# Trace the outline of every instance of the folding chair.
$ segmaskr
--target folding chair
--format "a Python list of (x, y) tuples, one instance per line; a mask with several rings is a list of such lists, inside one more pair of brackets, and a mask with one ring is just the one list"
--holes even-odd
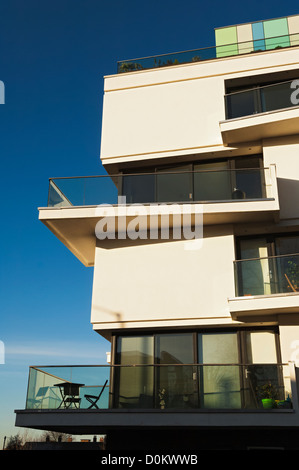
[(99, 409), (97, 405), (97, 403), (101, 396), (105, 388), (108, 381), (107, 379), (105, 383), (103, 386), (99, 395), (98, 396), (90, 395), (84, 395), (84, 397), (92, 404), (87, 408), (89, 409), (93, 407)]

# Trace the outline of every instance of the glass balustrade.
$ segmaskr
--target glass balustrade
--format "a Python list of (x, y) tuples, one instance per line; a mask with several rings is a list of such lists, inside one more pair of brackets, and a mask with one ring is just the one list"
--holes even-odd
[(190, 50), (152, 56), (126, 60), (118, 61), (117, 66), (117, 73), (124, 73), (170, 66), (190, 63), (194, 63), (219, 58), (228, 57), (234, 55), (247, 54), (255, 52), (260, 52), (266, 49), (267, 50), (279, 49), (288, 47), (292, 44), (298, 44), (297, 34), (284, 36), (274, 37), (267, 39), (267, 44), (262, 47), (259, 47), (251, 41), (209, 47)]
[(271, 190), (269, 168), (242, 168), (244, 169), (225, 170), (167, 171), (158, 171), (154, 173), (147, 173), (127, 174), (110, 176), (106, 175), (86, 177), (54, 178), (50, 179), (48, 201), (48, 207), (94, 206), (104, 204), (115, 205), (120, 203), (129, 204), (172, 203), (222, 201), (260, 199), (272, 197)]
[(60, 409), (77, 410), (91, 409), (95, 410), (114, 409), (159, 409), (186, 410), (195, 409), (200, 410), (211, 409), (224, 410), (260, 409), (264, 407), (262, 399), (269, 395), (272, 400), (272, 408), (290, 408), (290, 403), (286, 396), (283, 374), (283, 368), (288, 366), (281, 364), (167, 364), (163, 365), (151, 364), (145, 365), (94, 366), (61, 366), (31, 367), (30, 369), (26, 408), (33, 410)]
[(249, 89), (228, 94), (225, 96), (226, 114), (226, 118), (229, 119), (237, 118), (266, 112), (298, 106), (297, 99), (296, 101), (292, 100), (292, 96), (294, 89), (292, 86), (294, 80), (291, 80), (266, 86), (254, 87)]
[(252, 259), (240, 260), (234, 262), (235, 278), (235, 284), (236, 296), (263, 295), (269, 295), (274, 294), (299, 292), (299, 254), (293, 254), (291, 255), (286, 255)]

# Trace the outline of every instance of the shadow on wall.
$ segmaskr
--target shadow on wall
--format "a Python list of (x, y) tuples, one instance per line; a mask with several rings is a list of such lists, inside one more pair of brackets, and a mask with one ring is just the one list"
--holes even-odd
[[(181, 242), (185, 242), (189, 243), (192, 242), (196, 243), (198, 241), (196, 238), (188, 239), (184, 238), (184, 235), (182, 231), (181, 238), (175, 238), (172, 230), (170, 230), (168, 238), (164, 239), (160, 238), (156, 239), (150, 237), (150, 231), (147, 231), (147, 238), (140, 238), (132, 239), (128, 237), (124, 239), (118, 239), (116, 234), (114, 239), (109, 238), (102, 240), (96, 238), (96, 247), (104, 249), (115, 249), (147, 245), (165, 244), (170, 243)], [(232, 234), (231, 228), (225, 225), (217, 226), (213, 226), (203, 227), (199, 238), (203, 240), (207, 238), (221, 237)]]
[(126, 328), (126, 322), (123, 321), (123, 314), (119, 312), (114, 311), (106, 307), (98, 305), (93, 305), (92, 308), (92, 310), (96, 310), (100, 312), (101, 313), (108, 313), (114, 319), (110, 321), (113, 322), (118, 323), (121, 325), (120, 328)]
[(299, 180), (288, 179), (284, 178), (277, 178), (278, 191), (280, 210), (280, 218), (283, 219), (295, 218), (299, 218)]

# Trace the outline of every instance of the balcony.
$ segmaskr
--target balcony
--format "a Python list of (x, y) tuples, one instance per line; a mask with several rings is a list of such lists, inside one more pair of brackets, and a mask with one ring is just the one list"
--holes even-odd
[[(87, 266), (93, 265), (95, 242), (95, 227), (98, 221), (104, 219), (113, 221), (117, 233), (119, 226), (127, 228), (129, 223), (138, 216), (146, 230), (151, 222), (157, 225), (153, 228), (162, 229), (166, 223), (173, 229), (175, 217), (181, 218), (185, 208), (191, 218), (191, 224), (195, 224), (196, 216), (200, 211), (204, 224), (216, 224), (265, 220), (274, 220), (278, 215), (279, 209), (275, 165), (268, 168), (226, 170), (174, 171), (162, 171), (151, 173), (125, 174), (70, 178), (50, 178), (48, 198), (48, 207), (39, 209), (39, 219)], [(172, 215), (165, 223), (164, 214)]]
[(230, 311), (234, 319), (246, 316), (250, 317), (261, 315), (274, 315), (288, 313), (297, 313), (299, 306), (299, 254), (294, 254), (242, 260), (234, 261), (235, 281), (235, 289), (236, 297), (229, 300)]
[[(125, 73), (171, 66), (196, 63), (204, 61), (246, 54), (259, 53), (265, 51), (265, 46), (254, 49), (252, 41), (243, 42), (230, 44), (177, 52), (152, 56), (134, 59), (118, 61), (117, 66), (117, 73)], [(298, 38), (296, 33), (291, 35), (268, 38), (267, 41), (267, 50), (272, 50), (292, 47), (298, 45)]]
[[(26, 410), (16, 410), (16, 426), (58, 430), (62, 432), (81, 433), (104, 433), (117, 427), (134, 428), (140, 426), (151, 428), (171, 426), (182, 428), (186, 426), (203, 427), (224, 426), (256, 426), (261, 425), (298, 426), (298, 406), (295, 368), (293, 363), (287, 364), (165, 364), (97, 366), (62, 366), (30, 367), (26, 406)], [(273, 389), (272, 402), (266, 405), (263, 401), (265, 389), (269, 386)]]
[(241, 91), (232, 93), (225, 95), (226, 120), (221, 122), (220, 125), (223, 141), (225, 145), (236, 143), (259, 140), (265, 138), (297, 134), (299, 125), (299, 111), (298, 100), (294, 98), (295, 84), (298, 81), (291, 80), (270, 85), (251, 88)]

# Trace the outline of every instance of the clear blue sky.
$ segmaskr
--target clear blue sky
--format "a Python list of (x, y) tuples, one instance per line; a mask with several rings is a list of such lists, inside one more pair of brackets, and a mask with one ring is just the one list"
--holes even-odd
[(5, 436), (14, 435), (23, 430), (14, 427), (15, 418), (14, 409), (24, 409), (29, 366), (52, 364), (105, 364), (108, 344), (91, 329), (90, 316), (93, 270), (83, 266), (38, 220), (38, 207), (47, 205), (48, 177), (88, 175), (104, 173), (100, 163), (100, 137), (103, 90), (103, 76), (115, 73), (118, 60), (210, 46), (214, 46), (214, 28), (224, 26), (297, 14), (296, 2), (275, 0), (267, 2), (253, 0), (249, 2), (236, 2), (184, 0), (7, 0), (0, 3), (0, 78), (5, 84), (5, 105), (0, 105), (1, 206), (0, 339), (5, 345), (5, 364), (0, 364), (0, 449)]

